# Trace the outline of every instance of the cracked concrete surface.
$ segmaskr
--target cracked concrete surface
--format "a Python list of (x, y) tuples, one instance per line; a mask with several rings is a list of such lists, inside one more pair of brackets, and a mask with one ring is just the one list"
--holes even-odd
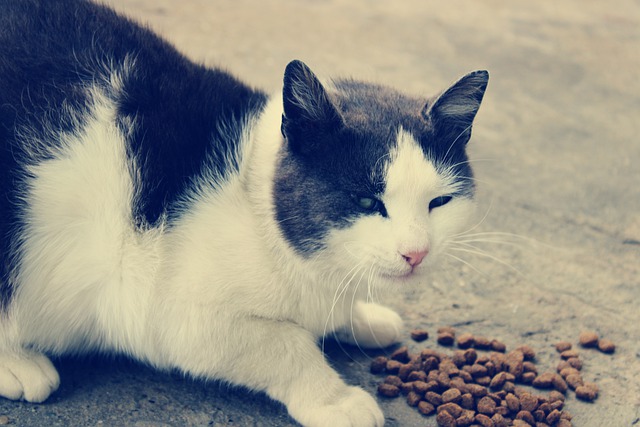
[[(474, 247), (451, 253), (464, 260), (443, 259), (443, 266), (423, 285), (387, 301), (406, 318), (407, 343), (415, 349), (436, 345), (433, 338), (420, 345), (410, 342), (408, 330), (420, 326), (434, 332), (439, 325), (456, 325), (459, 330), (501, 339), (511, 348), (526, 343), (538, 351), (538, 368), (554, 369), (558, 359), (552, 344), (562, 339), (576, 342), (580, 330), (593, 329), (619, 346), (613, 356), (580, 349), (585, 364), (584, 376), (600, 385), (601, 395), (593, 404), (579, 402), (571, 393), (566, 405), (578, 427), (640, 425), (640, 144), (636, 138), (640, 130), (640, 5), (637, 1), (589, 2), (578, 0), (528, 2), (411, 0), (393, 3), (368, 0), (273, 0), (255, 1), (186, 0), (108, 0), (119, 10), (150, 25), (192, 58), (210, 65), (222, 65), (252, 85), (278, 91), (285, 64), (294, 57), (306, 61), (320, 76), (352, 76), (389, 84), (408, 92), (432, 94), (470, 70), (484, 68), (492, 73), (489, 88), (477, 120), (470, 149), (479, 185), (479, 214)], [(88, 358), (56, 360), (63, 386), (48, 402), (40, 405), (0, 401), (0, 411), (16, 426), (60, 425), (151, 426), (211, 425), (222, 426), (295, 426), (282, 406), (243, 389), (162, 373), (123, 359)], [(378, 379), (367, 371), (371, 353), (330, 344), (327, 351), (331, 362), (347, 381), (374, 392)], [(389, 426), (435, 426), (435, 417), (424, 418), (400, 400), (380, 400)]]

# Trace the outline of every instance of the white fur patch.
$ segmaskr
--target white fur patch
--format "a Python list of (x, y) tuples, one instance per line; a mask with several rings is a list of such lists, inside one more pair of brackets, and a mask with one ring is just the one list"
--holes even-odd
[(33, 178), (29, 179), (28, 205), (21, 257), (17, 278), (20, 285), (16, 291), (15, 314), (22, 340), (56, 352), (86, 350), (93, 347), (129, 352), (145, 339), (145, 314), (149, 306), (149, 293), (157, 262), (157, 230), (141, 233), (133, 229), (132, 204), (135, 191), (134, 165), (128, 164), (124, 138), (116, 124), (114, 102), (97, 89), (90, 89), (92, 105), (86, 124), (74, 133), (58, 133), (60, 146), (52, 159), (41, 161), (30, 167)]
[(397, 147), (389, 158), (386, 175), (386, 188), (382, 198), (388, 214), (388, 218), (376, 215), (362, 217), (347, 229), (334, 231), (330, 239), (330, 246), (335, 258), (334, 262), (346, 269), (350, 266), (358, 265), (358, 271), (365, 270), (367, 277), (373, 280), (380, 278), (392, 279), (405, 277), (413, 271), (402, 255), (418, 251), (428, 251), (427, 258), (415, 269), (415, 273), (433, 266), (433, 258), (444, 249), (446, 240), (463, 230), (469, 219), (474, 207), (472, 200), (464, 198), (455, 198), (447, 204), (429, 212), (429, 204), (434, 198), (455, 193), (459, 185), (449, 171), (438, 167), (424, 155), (423, 151), (412, 135), (401, 129), (397, 138)]

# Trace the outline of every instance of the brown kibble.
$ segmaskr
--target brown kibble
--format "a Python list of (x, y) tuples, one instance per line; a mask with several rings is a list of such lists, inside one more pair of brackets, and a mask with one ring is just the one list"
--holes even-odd
[(384, 381), (385, 384), (393, 385), (397, 387), (401, 387), (400, 386), (403, 382), (398, 376), (392, 375), (390, 375), (386, 377)]
[(457, 418), (462, 414), (463, 410), (460, 406), (454, 403), (450, 402), (449, 403), (445, 403), (439, 406), (438, 405), (437, 411), (440, 412), (445, 411), (447, 412), (455, 418)]
[(486, 388), (477, 384), (469, 384), (468, 387), (469, 393), (474, 397), (478, 398), (486, 396), (488, 392)]
[(479, 337), (475, 337), (474, 348), (482, 350), (487, 350), (491, 349), (491, 341), (489, 338), (481, 336), (477, 336)]
[(592, 388), (585, 385), (581, 385), (583, 386), (579, 386), (575, 389), (575, 393), (577, 398), (582, 400), (591, 402), (597, 398), (598, 392)]
[(474, 421), (475, 415), (475, 411), (471, 411), (467, 410), (468, 411), (463, 411), (463, 412), (456, 420), (456, 426), (459, 427), (463, 427), (470, 426)]
[(452, 388), (442, 393), (442, 399), (443, 403), (458, 403), (460, 402), (462, 393), (458, 389), (454, 388)]
[(510, 412), (512, 412), (517, 413), (520, 409), (520, 401), (516, 396), (511, 393), (508, 393), (505, 398), (506, 405)]
[(455, 339), (455, 335), (452, 334), (447, 332), (443, 332), (438, 334), (437, 339), (438, 344), (445, 346), (450, 346), (454, 344)]
[(536, 366), (533, 362), (529, 361), (525, 361), (524, 363), (523, 361), (523, 372), (532, 372), (537, 374), (538, 371)]
[(520, 397), (519, 397), (521, 409), (527, 411), (532, 412), (536, 410), (538, 405), (538, 398), (535, 396), (529, 393), (524, 392)]
[(513, 420), (513, 422), (512, 426), (517, 427), (532, 427), (531, 424), (530, 424), (525, 421), (521, 419), (515, 419), (517, 420)]
[(572, 390), (576, 390), (576, 389), (584, 384), (582, 377), (580, 374), (569, 374), (565, 379), (565, 380), (568, 385)]
[(407, 346), (402, 346), (394, 351), (390, 356), (390, 359), (405, 363), (409, 362), (410, 360), (408, 348)]
[(491, 415), (495, 414), (496, 404), (495, 400), (488, 396), (485, 396), (480, 399), (477, 404), (477, 411), (482, 414)]
[(429, 338), (429, 334), (427, 330), (421, 329), (415, 329), (410, 332), (410, 334), (411, 338), (415, 341), (417, 342), (421, 342), (426, 340)]
[(572, 427), (572, 423), (569, 420), (561, 418), (556, 425), (556, 427)]
[(472, 365), (477, 361), (478, 357), (476, 350), (472, 349), (466, 349), (464, 353), (465, 360), (467, 365)]
[(616, 347), (614, 343), (610, 340), (606, 339), (600, 339), (598, 343), (598, 348), (601, 352), (609, 354), (614, 353)]
[(494, 339), (494, 340), (491, 341), (491, 349), (494, 351), (502, 353), (506, 352), (506, 345), (500, 341)]
[(560, 371), (560, 375), (564, 378), (568, 377), (568, 376), (573, 374), (578, 375), (580, 375), (580, 371), (570, 366), (568, 366)]
[(549, 392), (548, 397), (549, 402), (552, 403), (557, 401), (564, 402), (565, 398), (564, 394), (561, 393), (557, 391), (553, 390), (554, 391)]
[(421, 364), (421, 369), (425, 372), (429, 372), (433, 370), (438, 369), (439, 361), (439, 359), (435, 357), (430, 356), (423, 360)]
[(474, 377), (480, 377), (487, 376), (488, 372), (488, 369), (483, 365), (477, 364), (473, 364), (475, 365), (472, 365), (469, 373)]
[(505, 419), (503, 415), (499, 414), (495, 414), (490, 418), (493, 422), (495, 427), (508, 427), (510, 422), (506, 419)]
[(560, 353), (572, 349), (572, 344), (569, 342), (565, 341), (561, 341), (555, 344), (556, 351), (557, 351)]
[(479, 377), (475, 379), (476, 383), (484, 387), (488, 387), (490, 385), (491, 377), (489, 376), (482, 376), (484, 377)]
[(497, 390), (502, 388), (507, 381), (507, 373), (503, 372), (500, 372), (493, 377), (490, 383), (490, 388), (494, 390)]
[(410, 391), (407, 395), (406, 400), (408, 405), (412, 407), (416, 407), (420, 401), (421, 400), (421, 396), (415, 392), (414, 391)]
[(475, 417), (474, 421), (478, 424), (479, 424), (483, 427), (495, 427), (495, 425), (491, 418), (484, 414), (477, 414)]
[(561, 358), (565, 359), (566, 360), (579, 357), (579, 353), (575, 350), (571, 349), (572, 350), (567, 350), (563, 352), (560, 354)]
[(532, 372), (526, 372), (524, 373), (523, 373), (521, 378), (521, 382), (525, 384), (529, 384), (533, 383), (533, 382), (537, 376), (536, 373)]
[(448, 333), (455, 336), (456, 332), (456, 330), (454, 327), (450, 326), (442, 326), (437, 329), (437, 333), (439, 334), (444, 333)]
[(379, 395), (386, 397), (393, 398), (394, 398), (400, 395), (400, 391), (399, 387), (394, 385), (385, 383), (382, 383), (378, 385), (378, 389), (377, 390)]
[(405, 381), (409, 378), (408, 377), (416, 368), (413, 364), (410, 363), (404, 364), (399, 368), (397, 375), (404, 381)]
[(519, 412), (518, 412), (515, 419), (520, 420), (526, 421), (527, 423), (531, 425), (535, 425), (535, 419), (530, 411), (521, 411)]
[(597, 333), (593, 331), (584, 331), (580, 333), (579, 338), (579, 342), (581, 346), (586, 348), (595, 347), (598, 343), (599, 338)]
[(520, 378), (523, 372), (524, 353), (519, 350), (515, 350), (507, 353), (505, 362), (506, 370), (517, 378)]
[(386, 368), (387, 363), (388, 361), (387, 357), (383, 356), (378, 356), (372, 360), (370, 367), (370, 372), (374, 374), (378, 374), (383, 372)]
[(438, 360), (438, 361), (442, 358), (442, 354), (435, 350), (427, 348), (426, 348), (421, 351), (420, 356), (422, 360), (425, 360), (431, 357), (432, 357)]
[(560, 420), (561, 413), (562, 412), (556, 409), (552, 411), (548, 414), (546, 418), (546, 422), (551, 425), (555, 424), (556, 423)]
[(536, 354), (532, 347), (528, 345), (521, 345), (515, 350), (518, 350), (523, 353), (524, 359), (525, 360), (530, 361), (535, 359)]
[(439, 427), (455, 427), (457, 426), (456, 421), (456, 419), (450, 414), (446, 411), (439, 411), (436, 417), (436, 421)]
[(578, 370), (581, 370), (583, 365), (582, 360), (577, 357), (574, 357), (567, 359), (567, 361), (571, 367), (572, 367)]
[(386, 371), (391, 374), (397, 374), (400, 368), (403, 364), (400, 362), (396, 360), (388, 360), (386, 364)]
[(475, 341), (475, 339), (473, 335), (469, 333), (463, 333), (458, 337), (457, 342), (458, 347), (462, 349), (468, 349), (474, 345)]
[(456, 375), (458, 374), (459, 370), (455, 363), (454, 363), (452, 359), (445, 359), (441, 361), (439, 366), (439, 370), (446, 373), (451, 376)]
[(554, 374), (549, 372), (545, 372), (539, 375), (533, 380), (532, 385), (537, 388), (543, 388), (541, 389), (551, 388), (553, 384), (553, 378)]
[(434, 413), (436, 409), (432, 404), (426, 401), (420, 401), (418, 404), (418, 411), (422, 414), (426, 416), (430, 415)]
[(475, 409), (475, 401), (472, 394), (470, 393), (466, 393), (461, 395), (461, 399), (460, 404), (464, 409)]
[(442, 400), (442, 396), (436, 392), (430, 391), (425, 394), (425, 400), (437, 407), (443, 403)]
[(555, 390), (561, 393), (565, 393), (568, 389), (568, 385), (563, 378), (559, 374), (555, 373), (553, 374), (552, 375), (552, 385)]
[(558, 363), (557, 367), (557, 371), (560, 372), (565, 369), (567, 368), (571, 368), (571, 366), (566, 360), (562, 360)]
[(400, 390), (403, 395), (407, 395), (410, 392), (414, 391), (413, 386), (413, 382), (404, 382), (399, 386)]
[(410, 373), (407, 379), (407, 381), (412, 381), (410, 382), (417, 381), (425, 381), (427, 377), (426, 373), (420, 370), (415, 370)]

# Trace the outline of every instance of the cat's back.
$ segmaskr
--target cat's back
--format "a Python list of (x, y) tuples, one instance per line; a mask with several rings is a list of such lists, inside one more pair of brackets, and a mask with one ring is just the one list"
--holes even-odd
[[(83, 0), (2, 0), (0, 4), (0, 191), (0, 286), (5, 301), (11, 293), (14, 270), (29, 241), (28, 229), (39, 219), (53, 231), (57, 212), (60, 220), (68, 221), (89, 210), (104, 217), (109, 212), (131, 219), (135, 227), (152, 228), (169, 215), (203, 171), (220, 179), (238, 167), (238, 138), (243, 123), (260, 110), (266, 101), (266, 95), (244, 84), (225, 71), (194, 63), (146, 27), (137, 24), (106, 7)], [(39, 217), (38, 205), (45, 214)], [(115, 209), (130, 209), (123, 214)]]

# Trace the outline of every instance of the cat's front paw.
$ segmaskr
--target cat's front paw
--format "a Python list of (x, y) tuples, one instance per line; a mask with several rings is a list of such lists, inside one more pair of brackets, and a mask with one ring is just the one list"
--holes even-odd
[(403, 326), (402, 320), (396, 312), (386, 307), (373, 303), (368, 303), (360, 302), (354, 308), (351, 321), (347, 328), (337, 332), (338, 339), (345, 342), (367, 348), (382, 348), (387, 347), (400, 341), (400, 336)]
[(60, 380), (57, 372), (55, 368), (46, 356), (32, 351), (24, 351), (17, 354), (0, 352), (0, 396), (13, 400), (25, 400), (29, 402), (39, 403), (43, 401), (58, 388)]
[(335, 402), (320, 406), (311, 405), (311, 402), (297, 405), (295, 409), (290, 407), (291, 415), (306, 427), (382, 427), (384, 424), (384, 417), (382, 412), (375, 400), (372, 396), (363, 390), (357, 387), (346, 387), (344, 391)]

